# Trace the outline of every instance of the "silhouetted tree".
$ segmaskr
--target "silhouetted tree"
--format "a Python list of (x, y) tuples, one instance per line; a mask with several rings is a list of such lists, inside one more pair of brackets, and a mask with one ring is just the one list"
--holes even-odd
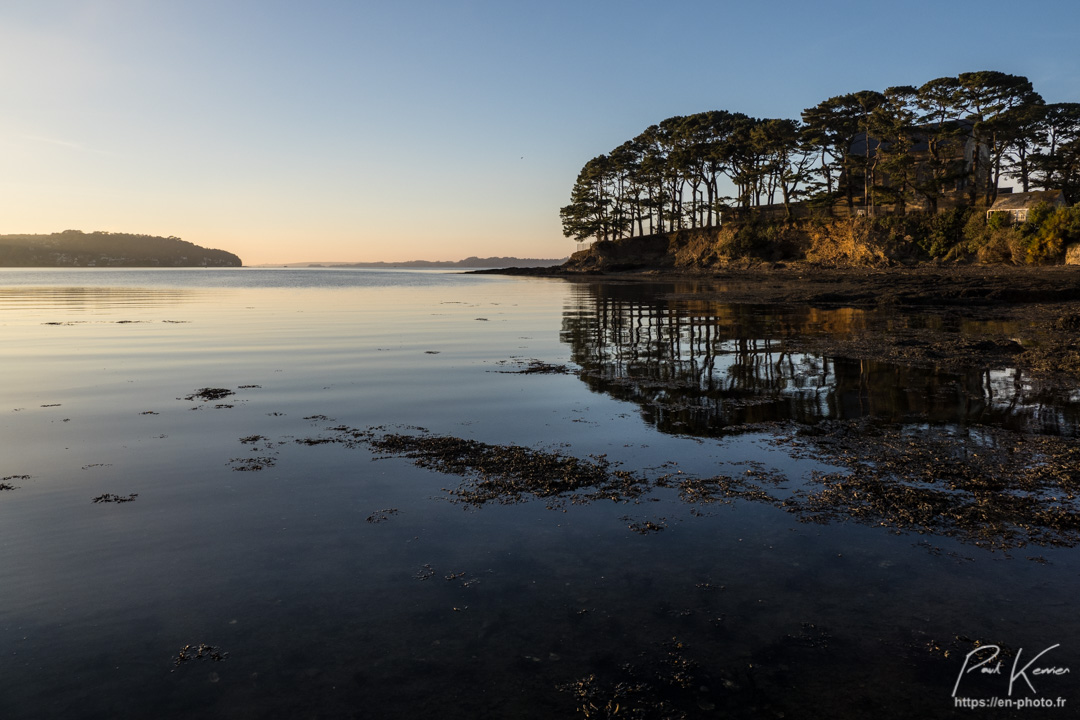
[(585, 163), (571, 191), (571, 203), (560, 210), (565, 235), (581, 240), (592, 237), (603, 239), (655, 232), (710, 226), (728, 198), (720, 198), (720, 179), (726, 176), (735, 187), (735, 203), (742, 209), (781, 202), (791, 216), (791, 204), (805, 198), (817, 198), (830, 208), (842, 196), (853, 211), (858, 184), (862, 183), (861, 200), (868, 207), (885, 202), (903, 214), (912, 201), (924, 202), (934, 214), (945, 194), (965, 190), (972, 205), (981, 189), (985, 203), (993, 202), (1002, 175), (1017, 179), (1025, 191), (1031, 186), (1063, 189), (1071, 200), (1077, 196), (1077, 155), (1080, 144), (1080, 103), (1045, 105), (1027, 78), (994, 71), (983, 71), (933, 79), (920, 87), (896, 86), (881, 92), (868, 90), (832, 97), (802, 112), (802, 123), (784, 119), (758, 119), (722, 110), (666, 118), (613, 150)]

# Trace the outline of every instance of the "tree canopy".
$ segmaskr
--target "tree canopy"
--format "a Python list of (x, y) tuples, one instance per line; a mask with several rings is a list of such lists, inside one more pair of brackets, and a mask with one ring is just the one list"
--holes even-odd
[[(571, 190), (570, 203), (560, 209), (564, 235), (580, 240), (609, 239), (715, 225), (724, 211), (776, 206), (790, 216), (793, 204), (802, 202), (831, 213), (834, 205), (887, 206), (900, 215), (914, 205), (933, 214), (946, 196), (952, 205), (992, 204), (1002, 179), (1014, 180), (1023, 189), (1061, 189), (1071, 203), (1080, 200), (1080, 103), (1046, 104), (1027, 78), (995, 71), (981, 71), (934, 79), (919, 86), (897, 86), (880, 91), (864, 90), (830, 98), (801, 112), (801, 119), (753, 118), (738, 112), (716, 110), (664, 119), (611, 151), (586, 161)], [(734, 188), (733, 196), (721, 196), (722, 188)]]

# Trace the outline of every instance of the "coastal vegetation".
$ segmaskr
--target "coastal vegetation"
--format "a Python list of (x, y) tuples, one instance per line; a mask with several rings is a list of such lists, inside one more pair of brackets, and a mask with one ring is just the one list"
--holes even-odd
[[(861, 91), (830, 98), (801, 112), (801, 119), (755, 118), (736, 112), (717, 110), (664, 119), (611, 151), (586, 162), (572, 188), (570, 204), (560, 209), (564, 235), (580, 242), (663, 235), (721, 227), (712, 248), (716, 257), (870, 262), (891, 259), (970, 259), (984, 262), (1045, 263), (1062, 261), (1067, 244), (1080, 241), (1080, 214), (1067, 206), (1080, 200), (1080, 103), (1046, 103), (1027, 78), (991, 70), (935, 79), (921, 85)], [(1020, 192), (1061, 191), (1058, 201), (1032, 211), (1022, 223), (986, 210), (1012, 189), (1005, 183), (1014, 182)]]
[(752, 217), (717, 226), (598, 241), (572, 255), (563, 271), (611, 271), (643, 269), (706, 269), (741, 264), (797, 262), (825, 267), (907, 265), (928, 262), (971, 262), (985, 264), (1038, 265), (1060, 264), (1064, 260), (1075, 265), (1080, 243), (1080, 207), (1054, 209), (1042, 204), (1034, 207), (1025, 222), (1015, 223), (995, 214), (988, 222), (982, 208), (955, 208), (933, 215), (914, 213), (876, 217), (814, 217), (795, 219), (763, 219)]
[(239, 267), (243, 263), (237, 255), (221, 250), (204, 248), (176, 237), (166, 237), (100, 231), (85, 233), (76, 229), (47, 235), (35, 234), (0, 235), (0, 267)]

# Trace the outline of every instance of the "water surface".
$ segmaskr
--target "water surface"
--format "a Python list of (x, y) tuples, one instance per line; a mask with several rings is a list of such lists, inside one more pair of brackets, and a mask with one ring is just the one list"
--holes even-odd
[[(1047, 393), (1014, 371), (953, 373), (786, 351), (785, 339), (801, 333), (857, 333), (869, 323), (935, 321), (846, 310), (786, 309), (672, 301), (670, 288), (407, 271), (245, 270), (0, 271), (0, 323), (4, 337), (0, 475), (9, 489), (0, 491), (0, 711), (4, 717), (554, 717), (621, 716), (636, 708), (646, 717), (945, 717), (955, 713), (952, 694), (963, 656), (979, 641), (1033, 654), (1058, 642), (1054, 664), (1075, 666), (1077, 555), (1072, 545), (985, 547), (967, 538), (877, 526), (840, 515), (811, 521), (749, 496), (704, 503), (686, 499), (677, 478), (764, 473), (795, 493), (816, 473), (837, 470), (777, 440), (787, 428), (866, 419), (889, 427), (1045, 433), (1072, 443), (1078, 426), (1076, 400)], [(295, 442), (331, 436), (341, 427), (463, 438), (606, 461), (656, 482), (642, 495), (462, 505), (450, 491), (465, 481), (368, 448)], [(1007, 695), (992, 679), (973, 678), (960, 695)], [(1072, 684), (1047, 677), (1039, 695), (1076, 700)], [(204, 658), (177, 662), (183, 647), (209, 646)], [(535, 360), (571, 372), (519, 373)], [(197, 390), (223, 388), (234, 394), (204, 401)], [(105, 493), (132, 501), (93, 503)]]

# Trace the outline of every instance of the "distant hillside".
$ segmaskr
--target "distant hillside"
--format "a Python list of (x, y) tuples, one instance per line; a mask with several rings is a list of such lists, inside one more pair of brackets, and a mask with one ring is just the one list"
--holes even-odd
[(204, 248), (178, 238), (103, 232), (84, 233), (76, 229), (48, 235), (0, 235), (0, 267), (238, 267), (243, 264), (239, 257), (226, 251)]
[(505, 257), (498, 257), (480, 258), (474, 256), (458, 261), (433, 261), (419, 260), (395, 262), (378, 262), (356, 263), (331, 262), (315, 263), (291, 263), (287, 267), (324, 267), (347, 268), (495, 268), (518, 267), (547, 267), (561, 265), (568, 258), (556, 259), (540, 259)]

